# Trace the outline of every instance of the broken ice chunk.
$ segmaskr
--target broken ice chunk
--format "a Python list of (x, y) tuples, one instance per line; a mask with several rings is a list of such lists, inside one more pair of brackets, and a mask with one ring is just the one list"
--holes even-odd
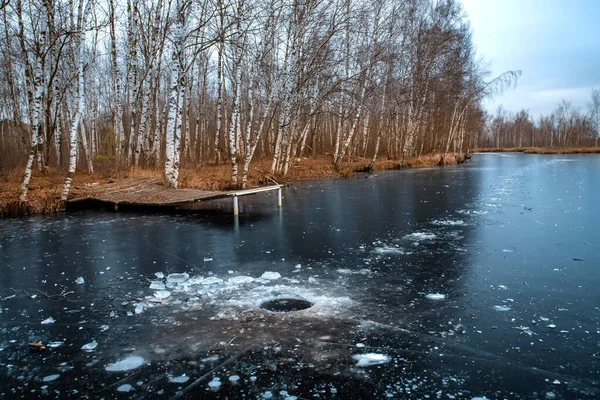
[(53, 342), (50, 342), (46, 345), (51, 348), (55, 348), (59, 347), (64, 344), (62, 341), (57, 341)]
[(204, 262), (208, 262), (213, 261), (213, 258), (209, 257), (204, 257)]
[(253, 278), (249, 276), (237, 276), (228, 279), (229, 283), (236, 284), (241, 284), (250, 283), (254, 281), (254, 278)]
[(171, 292), (164, 290), (159, 290), (154, 293), (154, 296), (158, 299), (162, 300), (168, 298), (171, 294)]
[(238, 375), (232, 375), (229, 377), (229, 381), (232, 382), (238, 382), (240, 378), (240, 376)]
[(98, 343), (94, 340), (93, 341), (82, 346), (81, 349), (87, 352), (89, 352), (93, 350), (97, 347)]
[(138, 303), (135, 307), (134, 311), (136, 315), (137, 314), (140, 314), (144, 312), (144, 307), (143, 303)]
[(156, 272), (155, 275), (157, 279), (162, 279), (164, 278), (164, 274), (161, 272)]
[(261, 276), (262, 279), (271, 280), (276, 280), (280, 278), (281, 278), (281, 274), (277, 272), (265, 271)]
[(492, 308), (494, 308), (494, 310), (502, 312), (509, 311), (511, 310), (511, 307), (504, 305), (496, 305)]
[(163, 290), (166, 288), (164, 284), (165, 283), (163, 283), (159, 281), (152, 281), (149, 288), (155, 290)]
[(446, 297), (446, 295), (438, 293), (429, 293), (431, 294), (427, 294), (425, 297), (430, 300), (444, 300)]
[(201, 282), (202, 285), (209, 285), (213, 284), (222, 283), (223, 281), (222, 279), (215, 277), (208, 277)]
[(366, 367), (370, 366), (383, 364), (388, 363), (391, 359), (391, 357), (383, 354), (373, 353), (368, 353), (362, 354), (353, 355), (352, 358), (357, 361), (356, 367)]
[(143, 365), (145, 362), (144, 358), (137, 356), (131, 356), (124, 359), (120, 360), (113, 364), (108, 364), (105, 369), (109, 372), (121, 372), (130, 370), (135, 369)]
[(167, 276), (167, 283), (181, 283), (187, 281), (189, 278), (189, 274), (185, 273), (172, 273)]
[(55, 320), (51, 317), (50, 317), (46, 319), (41, 322), (41, 324), (50, 324), (55, 323)]
[(80, 285), (85, 283), (85, 281), (83, 277), (79, 277), (75, 280), (75, 284), (76, 283)]

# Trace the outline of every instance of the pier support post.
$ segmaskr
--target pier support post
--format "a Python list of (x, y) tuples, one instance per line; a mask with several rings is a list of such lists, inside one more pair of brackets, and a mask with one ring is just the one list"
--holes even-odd
[(278, 192), (278, 207), (281, 208), (282, 206), (282, 191), (281, 187), (279, 187)]
[(233, 198), (234, 216), (238, 216), (239, 214), (239, 209), (238, 196), (235, 196), (234, 194)]

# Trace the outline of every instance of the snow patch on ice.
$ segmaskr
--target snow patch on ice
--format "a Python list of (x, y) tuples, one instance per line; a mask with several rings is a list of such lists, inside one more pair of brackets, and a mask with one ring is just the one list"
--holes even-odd
[(185, 383), (190, 379), (189, 376), (185, 375), (177, 376), (168, 375), (168, 381), (171, 383)]
[(48, 376), (47, 376), (43, 378), (43, 382), (50, 382), (55, 380), (59, 378), (61, 376), (58, 374), (53, 374)]
[(416, 232), (404, 236), (404, 239), (412, 240), (414, 241), (433, 240), (437, 238), (438, 237), (434, 234), (430, 232)]
[(443, 300), (447, 297), (446, 296), (445, 294), (435, 293), (430, 293), (425, 296), (425, 297), (430, 300)]
[(93, 350), (97, 347), (98, 343), (94, 340), (93, 341), (82, 346), (81, 349), (87, 352), (89, 352)]
[(131, 356), (124, 359), (118, 361), (112, 364), (108, 364), (105, 369), (109, 372), (119, 372), (126, 371), (138, 368), (144, 364), (145, 362), (144, 358), (137, 356)]
[(221, 386), (221, 382), (220, 378), (216, 377), (215, 376), (208, 384), (208, 386), (213, 389), (217, 389), (218, 388)]
[(443, 226), (467, 226), (467, 222), (461, 220), (443, 219), (439, 219), (441, 220), (434, 220), (430, 222), (434, 225)]
[(132, 385), (128, 384), (121, 384), (117, 389), (118, 392), (125, 392), (125, 393), (129, 392), (134, 389), (133, 388)]
[(387, 355), (375, 353), (367, 353), (354, 355), (353, 354), (352, 358), (357, 361), (356, 367), (366, 367), (370, 366), (383, 364), (388, 363), (391, 359), (391, 357)]

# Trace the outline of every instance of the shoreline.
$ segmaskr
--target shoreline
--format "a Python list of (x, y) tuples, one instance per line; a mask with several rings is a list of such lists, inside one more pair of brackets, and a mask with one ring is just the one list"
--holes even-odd
[[(405, 159), (400, 166), (398, 160), (379, 159), (371, 171), (367, 171), (370, 159), (355, 157), (343, 163), (339, 169), (334, 168), (331, 155), (327, 155), (295, 159), (286, 176), (270, 175), (271, 159), (257, 160), (251, 164), (247, 187), (265, 186), (275, 183), (288, 185), (301, 180), (328, 179), (345, 179), (357, 177), (373, 172), (463, 164), (470, 156), (463, 153), (457, 155), (449, 154), (444, 158), (440, 153)], [(0, 218), (55, 214), (64, 211), (64, 204), (59, 200), (65, 177), (64, 170), (49, 170), (44, 173), (34, 172), (29, 189), (27, 205), (19, 201), (22, 169), (18, 168), (11, 171), (0, 179)], [(228, 163), (216, 166), (210, 165), (191, 167), (181, 167), (178, 188), (189, 188), (203, 190), (218, 191), (231, 189), (231, 167)], [(75, 175), (71, 197), (76, 198), (79, 188), (117, 182), (123, 179), (141, 177), (155, 177), (163, 179), (163, 169), (139, 169), (133, 169), (91, 174), (80, 172)]]
[(525, 154), (600, 154), (600, 147), (589, 147), (567, 148), (555, 148), (533, 147), (515, 147), (511, 148), (487, 148), (473, 149), (473, 153), (490, 153), (513, 152), (517, 152)]

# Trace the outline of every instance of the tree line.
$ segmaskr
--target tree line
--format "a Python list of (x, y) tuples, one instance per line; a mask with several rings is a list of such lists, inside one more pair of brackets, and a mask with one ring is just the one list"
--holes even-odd
[(526, 109), (515, 113), (509, 113), (501, 105), (494, 114), (489, 116), (485, 130), (481, 131), (482, 137), (480, 141), (482, 148), (516, 148), (531, 147), (560, 148), (598, 147), (600, 135), (600, 90), (592, 89), (587, 109), (583, 111), (577, 109), (568, 101), (563, 99), (553, 111), (547, 115), (542, 114), (535, 120)]
[(250, 162), (257, 157), (271, 160), (271, 173), (285, 175), (295, 159), (329, 153), (336, 168), (351, 156), (369, 159), (371, 169), (379, 156), (397, 160), (432, 152), (457, 152), (480, 146), (486, 122), (481, 101), (515, 83), (520, 71), (509, 71), (491, 80), (483, 62), (475, 56), (468, 20), (458, 0), (149, 0), (27, 0), (4, 0), (0, 6), (0, 75), (0, 134), (1, 168), (24, 167), (21, 199), (25, 201), (33, 169), (57, 168), (67, 172), (62, 198), (66, 200), (77, 167), (92, 172), (99, 164), (113, 168), (162, 168), (168, 186), (178, 187), (180, 165), (230, 164), (232, 187), (246, 186)]

